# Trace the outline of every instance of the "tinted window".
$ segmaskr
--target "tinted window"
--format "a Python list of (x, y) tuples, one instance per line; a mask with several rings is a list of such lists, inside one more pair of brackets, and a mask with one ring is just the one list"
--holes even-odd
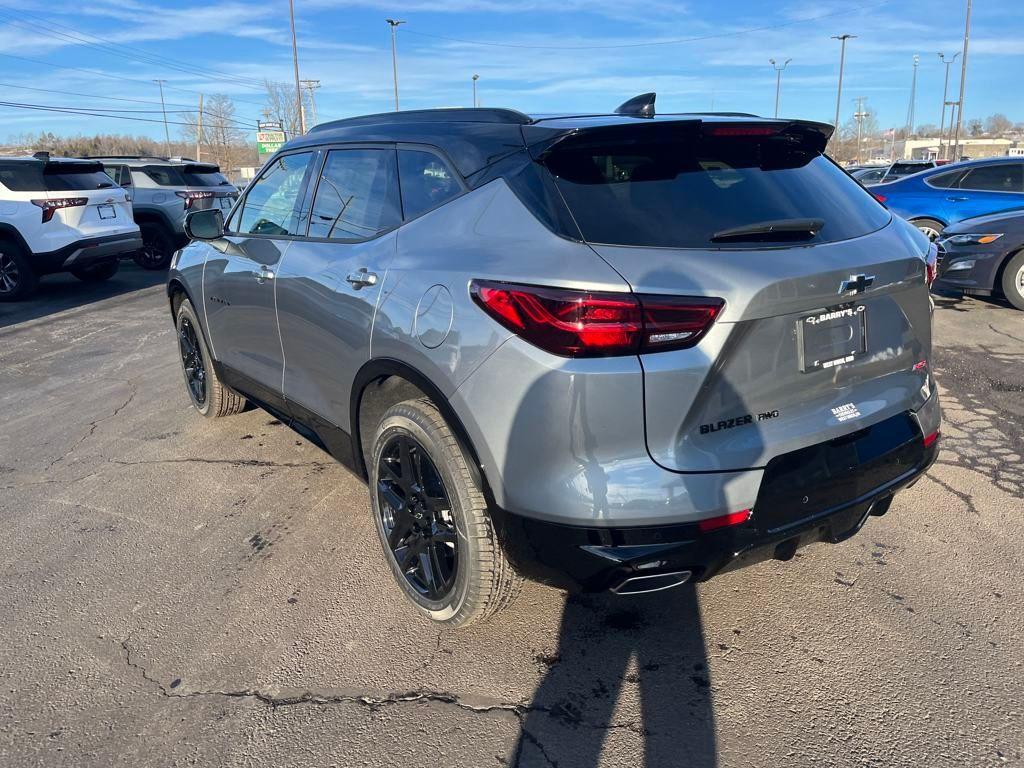
[(309, 231), (310, 237), (346, 240), (369, 238), (400, 223), (401, 219), (395, 151), (390, 149), (354, 149), (331, 151), (328, 155), (318, 184), (311, 215)]
[(177, 166), (144, 166), (139, 170), (157, 184), (161, 186), (186, 186), (185, 180)]
[(808, 242), (828, 242), (860, 236), (884, 226), (891, 216), (858, 184), (826, 158), (789, 141), (773, 139), (695, 137), (691, 140), (634, 141), (595, 145), (588, 143), (556, 151), (545, 161), (587, 241), (640, 246), (734, 248), (750, 247), (749, 241), (713, 242), (713, 235), (724, 230), (783, 219), (822, 219), (825, 223), (815, 235), (803, 237)]
[(932, 175), (925, 180), (927, 184), (933, 187), (943, 189), (953, 187), (963, 172), (962, 168), (943, 173)]
[(274, 160), (248, 189), (240, 215), (235, 217), (238, 223), (237, 231), (244, 234), (289, 235), (299, 234), (297, 204), (305, 175), (310, 164), (311, 152), (282, 156)]
[(98, 164), (49, 162), (45, 164), (33, 162), (20, 162), (0, 166), (0, 182), (11, 191), (81, 191), (114, 187), (114, 183)]
[(904, 176), (930, 169), (934, 167), (934, 163), (901, 163), (897, 162), (890, 167), (889, 175), (896, 176)]
[(959, 184), (959, 188), (986, 191), (1011, 192), (1024, 192), (1024, 167), (1020, 164), (1008, 163), (976, 167), (968, 171)]
[(185, 165), (182, 169), (182, 176), (187, 186), (204, 186), (213, 187), (230, 185), (230, 183), (216, 165)]
[(462, 191), (449, 167), (437, 156), (429, 152), (413, 150), (399, 150), (399, 167), (403, 208), (406, 219), (411, 218), (431, 209), (456, 196)]

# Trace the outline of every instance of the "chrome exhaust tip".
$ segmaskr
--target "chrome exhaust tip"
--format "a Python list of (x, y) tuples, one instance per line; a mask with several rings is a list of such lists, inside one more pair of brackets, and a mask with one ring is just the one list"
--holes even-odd
[(634, 576), (626, 578), (615, 586), (611, 587), (610, 592), (621, 595), (634, 595), (660, 591), (672, 588), (688, 582), (692, 575), (692, 570)]

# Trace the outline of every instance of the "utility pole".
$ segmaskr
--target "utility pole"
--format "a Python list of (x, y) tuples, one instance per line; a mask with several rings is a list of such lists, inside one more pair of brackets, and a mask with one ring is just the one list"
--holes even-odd
[(298, 60), (297, 55), (297, 44), (294, 11), (294, 0), (289, 0), (289, 6), (292, 42), (294, 71), (297, 118), (300, 130), (300, 134), (306, 134), (306, 127), (302, 102), (301, 89)]
[(203, 135), (203, 101), (204, 97), (201, 92), (199, 95), (199, 103), (197, 129), (196, 142), (196, 158), (197, 162), (201, 161), (201, 147)]
[(318, 122), (318, 118), (314, 94), (315, 90), (321, 87), (320, 80), (313, 80), (305, 79), (300, 82), (308, 94), (311, 116), (310, 125), (315, 126)]
[(396, 29), (398, 25), (405, 23), (405, 21), (388, 18), (386, 20), (391, 29), (392, 56), (393, 64), (393, 77), (394, 89), (395, 111), (399, 111), (398, 79), (397, 70), (396, 35)]
[(832, 39), (836, 39), (841, 41), (841, 52), (835, 116), (833, 137), (838, 137), (840, 125), (840, 110), (844, 70), (846, 41), (857, 37), (846, 33), (836, 36), (832, 36)]
[(478, 106), (477, 97), (477, 82), (479, 78), (479, 74), (472, 74), (473, 107), (475, 108)]
[(781, 83), (781, 73), (792, 60), (791, 58), (786, 60), (780, 67), (773, 58), (769, 60), (777, 74), (777, 78), (775, 104), (775, 117), (778, 118)]
[(866, 97), (857, 97), (853, 100), (858, 104), (854, 116), (857, 126), (857, 143), (856, 160), (859, 165), (861, 163), (862, 143), (862, 132), (863, 120), (867, 117), (868, 113), (863, 109), (863, 102), (866, 101)]
[(913, 57), (913, 68), (912, 85), (910, 95), (905, 133), (905, 138), (909, 139), (914, 130), (916, 93), (916, 79), (920, 56), (916, 54)]
[[(960, 52), (956, 52), (948, 61), (944, 53), (940, 52), (938, 55), (941, 61), (945, 66), (945, 72), (943, 98), (940, 126), (939, 159), (943, 159), (945, 155), (944, 139), (945, 135), (945, 127), (946, 107), (952, 105), (948, 100), (948, 85), (950, 66), (960, 56)], [(952, 112), (951, 114), (950, 126), (952, 126)]]
[(171, 153), (171, 150), (168, 124), (163, 92), (163, 83), (167, 81), (161, 79), (157, 79), (153, 81), (158, 84), (160, 92), (161, 105), (165, 130), (166, 150), (169, 157)]
[(959, 153), (959, 138), (962, 127), (963, 105), (968, 55), (969, 34), (970, 28), (970, 20), (972, 5), (972, 0), (967, 0), (966, 9), (965, 31), (964, 35), (961, 64), (961, 72), (957, 116), (952, 159), (955, 160)]

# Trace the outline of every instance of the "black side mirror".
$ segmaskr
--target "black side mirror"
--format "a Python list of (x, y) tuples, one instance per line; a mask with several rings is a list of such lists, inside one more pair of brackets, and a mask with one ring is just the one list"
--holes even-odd
[(188, 214), (184, 223), (185, 232), (191, 239), (208, 241), (220, 239), (224, 233), (224, 222), (223, 213), (219, 208), (194, 211)]

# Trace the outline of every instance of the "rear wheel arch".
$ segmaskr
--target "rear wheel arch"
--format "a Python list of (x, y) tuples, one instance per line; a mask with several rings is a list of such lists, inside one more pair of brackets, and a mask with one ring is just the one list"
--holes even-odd
[(0, 223), (0, 241), (9, 241), (23, 250), (27, 254), (31, 254), (32, 250), (28, 245), (19, 230), (15, 227), (7, 223)]
[(408, 364), (396, 359), (383, 358), (369, 361), (357, 372), (352, 389), (350, 401), (351, 432), (356, 469), (365, 478), (369, 477), (366, 458), (370, 453), (375, 429), (380, 417), (393, 405), (411, 399), (426, 398), (435, 406), (444, 418), (468, 459), (473, 478), (490, 501), (492, 497), (486, 479), (480, 467), (479, 457), (461, 420), (441, 390), (424, 374)]

